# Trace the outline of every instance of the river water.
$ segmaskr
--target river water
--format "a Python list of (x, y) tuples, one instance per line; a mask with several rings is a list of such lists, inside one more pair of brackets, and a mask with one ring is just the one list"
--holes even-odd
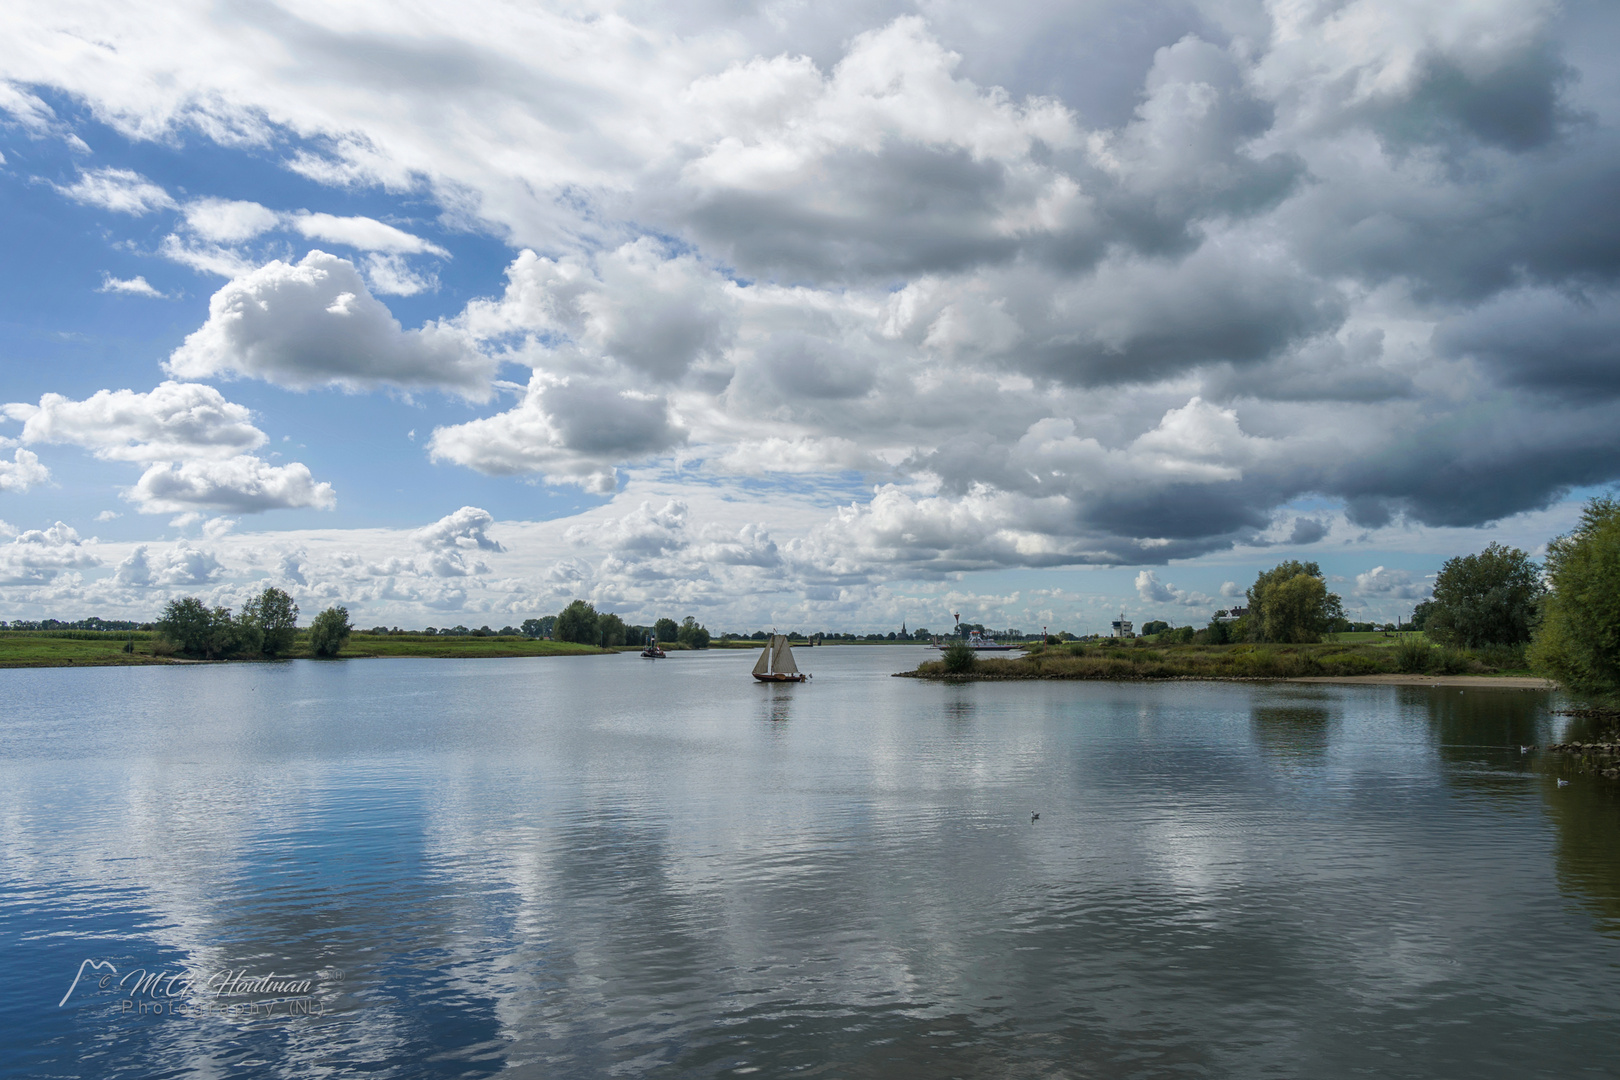
[(0, 1068), (5, 1076), (516, 1076), (1121, 1077), (1620, 1075), (1620, 795), (1519, 745), (1553, 741), (1569, 724), (1546, 692), (1274, 684), (928, 683), (887, 677), (922, 658), (915, 647), (829, 647), (800, 654), (806, 685), (755, 685), (750, 652), (502, 660), (407, 660), (0, 672), (0, 979), (5, 999)]

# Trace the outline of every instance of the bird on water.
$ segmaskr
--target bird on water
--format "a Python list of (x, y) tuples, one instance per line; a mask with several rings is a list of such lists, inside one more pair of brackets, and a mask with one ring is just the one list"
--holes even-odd
[(1570, 781), (1561, 778), (1557, 780), (1557, 786), (1561, 788), (1569, 785)]
[(1037, 812), (1032, 812), (1031, 817), (1031, 822), (1037, 821), (1041, 815)]

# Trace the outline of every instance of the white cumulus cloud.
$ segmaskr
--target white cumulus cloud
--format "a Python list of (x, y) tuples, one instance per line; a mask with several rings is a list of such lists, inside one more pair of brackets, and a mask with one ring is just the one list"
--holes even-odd
[(127, 495), (141, 513), (180, 513), (195, 510), (211, 510), (242, 513), (254, 513), (275, 509), (307, 507), (330, 510), (337, 500), (331, 483), (316, 482), (305, 464), (272, 465), (250, 455), (218, 459), (203, 459), (156, 464), (147, 469)]
[(23, 531), (14, 536), (10, 543), (0, 547), (0, 584), (29, 585), (48, 583), (65, 572), (98, 566), (102, 562), (81, 540), (76, 530), (59, 521), (48, 529)]
[(389, 387), (405, 389), (442, 388), (476, 400), (487, 399), (497, 362), (476, 350), (462, 333), (436, 322), (415, 330), (404, 330), (384, 305), (371, 294), (352, 262), (313, 250), (295, 265), (275, 260), (228, 283), (211, 297), (209, 319), (173, 353), (164, 367), (180, 379), (243, 375), (302, 390), (330, 384), (356, 390)]
[(48, 480), (50, 475), (48, 469), (41, 464), (36, 454), (21, 448), (14, 450), (13, 459), (9, 462), (0, 459), (0, 491), (21, 493)]
[(227, 400), (216, 388), (196, 383), (165, 382), (145, 394), (128, 390), (102, 390), (79, 402), (55, 393), (46, 393), (37, 405), (13, 403), (2, 406), (6, 417), (24, 422), (20, 439), (26, 443), (51, 443), (83, 446), (104, 459), (141, 462), (233, 457), (263, 446), (267, 436), (251, 423), (251, 410)]

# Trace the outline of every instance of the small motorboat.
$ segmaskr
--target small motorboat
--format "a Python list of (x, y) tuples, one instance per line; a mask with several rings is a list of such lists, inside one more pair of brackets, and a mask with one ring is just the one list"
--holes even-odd
[(646, 646), (639, 656), (646, 658), (665, 658), (666, 654), (659, 646), (655, 635), (649, 634)]

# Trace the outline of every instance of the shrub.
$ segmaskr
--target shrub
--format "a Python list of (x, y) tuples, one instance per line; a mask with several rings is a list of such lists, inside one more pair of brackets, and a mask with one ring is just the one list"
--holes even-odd
[(1476, 665), (1469, 651), (1448, 646), (1440, 649), (1432, 661), (1431, 668), (1435, 673), (1449, 675), (1463, 674), (1473, 671)]
[(959, 641), (951, 644), (943, 651), (943, 664), (946, 672), (952, 674), (964, 674), (972, 670), (976, 659), (973, 650), (966, 644)]
[(1401, 672), (1409, 674), (1418, 674), (1428, 671), (1434, 649), (1420, 637), (1412, 636), (1404, 639), (1396, 646), (1395, 653), (1396, 665)]
[(1489, 668), (1496, 670), (1520, 670), (1528, 667), (1527, 650), (1525, 644), (1517, 645), (1489, 645), (1475, 651), (1476, 658)]
[(309, 633), (310, 648), (314, 656), (325, 658), (335, 657), (348, 640), (351, 632), (346, 607), (333, 606), (320, 613), (312, 623)]

